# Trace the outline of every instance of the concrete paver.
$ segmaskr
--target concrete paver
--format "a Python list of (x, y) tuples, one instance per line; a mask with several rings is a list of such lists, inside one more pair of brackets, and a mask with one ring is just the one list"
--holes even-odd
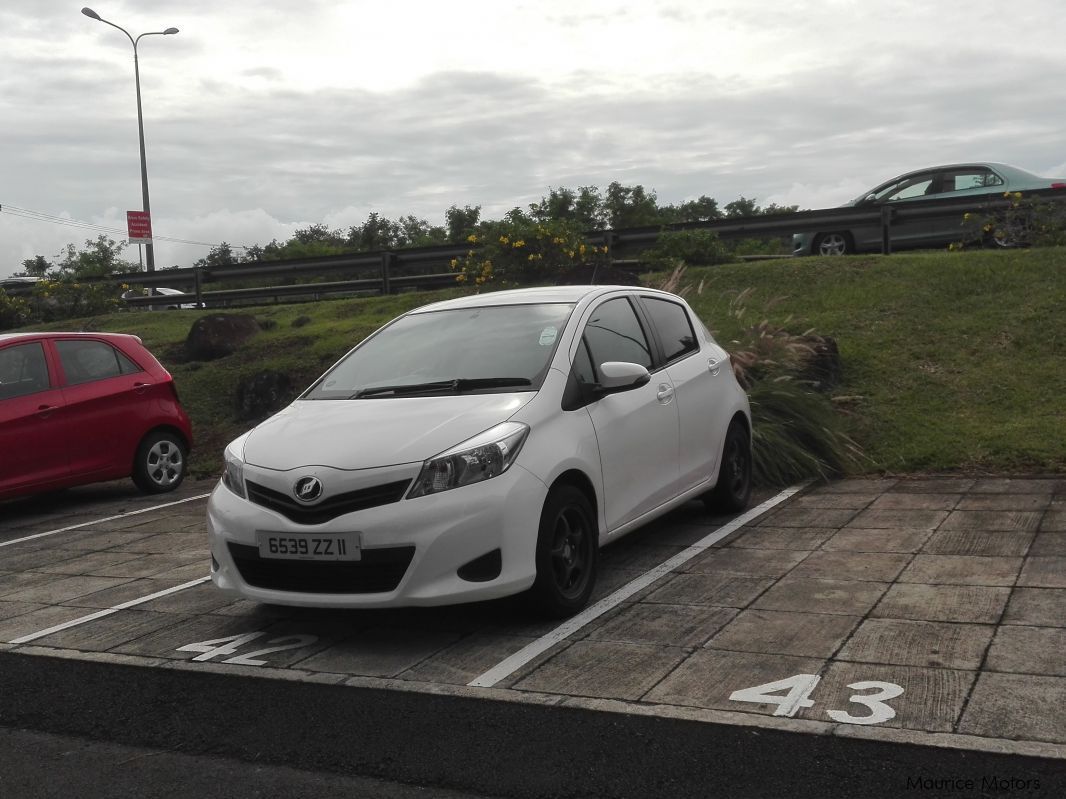
[(893, 529), (879, 528), (869, 529), (848, 527), (837, 532), (821, 545), (823, 549), (862, 552), (888, 552), (911, 553), (917, 552), (932, 535), (934, 530), (925, 528), (915, 529)]
[(864, 621), (837, 656), (842, 660), (972, 670), (978, 668), (994, 632), (995, 627), (988, 625), (922, 621), (877, 618)]
[(636, 700), (642, 696), (684, 660), (685, 654), (681, 648), (656, 645), (585, 640), (577, 642), (550, 659), (534, 672), (517, 683), (515, 689), (580, 696)]
[(1026, 554), (1036, 534), (1032, 532), (1000, 532), (964, 529), (940, 529), (933, 533), (923, 546), (920, 551), (927, 554), (952, 555), (966, 555), (988, 557), (1020, 557)]
[(636, 603), (623, 606), (610, 620), (595, 628), (589, 635), (590, 639), (630, 643), (664, 644), (685, 647), (700, 646), (736, 616), (737, 611), (731, 608), (695, 605), (680, 605), (649, 603)]
[(829, 659), (861, 622), (860, 616), (760, 610), (754, 608), (743, 611), (705, 645), (710, 648), (736, 651), (803, 656)]
[(857, 616), (864, 616), (869, 612), (887, 589), (889, 583), (853, 580), (812, 579), (789, 575), (775, 583), (753, 606), (760, 609), (785, 611), (803, 609), (811, 612)]
[(1066, 628), (1017, 626), (1005, 625), (998, 631), (989, 651), (986, 668), (991, 671), (1066, 676)]
[(916, 620), (994, 624), (1000, 619), (1012, 591), (1004, 587), (949, 585), (930, 585), (914, 583), (895, 583), (871, 613), (872, 617)]
[(1019, 624), (1026, 625), (1066, 627), (1066, 589), (1017, 587), (1013, 592), (1003, 617), (1003, 624)]
[(858, 553), (842, 551), (817, 551), (812, 553), (792, 571), (791, 575), (797, 577), (830, 579), (844, 577), (849, 579), (886, 582), (894, 580), (912, 559), (907, 554), (889, 553)]
[(1027, 559), (1018, 578), (1018, 585), (1032, 587), (1057, 588), (1066, 588), (1066, 556), (1034, 556)]
[(991, 557), (918, 554), (900, 576), (898, 581), (934, 584), (943, 584), (1009, 586), (1013, 585), (1022, 566), (1023, 558)]
[(1066, 706), (1066, 678), (984, 672), (979, 677), (957, 730), (962, 733), (992, 738), (1021, 739), (1062, 743), (1066, 740), (1066, 715), (1059, 710)]
[(1028, 553), (1035, 556), (1066, 556), (1066, 533), (1054, 532), (1041, 532), (1036, 535)]

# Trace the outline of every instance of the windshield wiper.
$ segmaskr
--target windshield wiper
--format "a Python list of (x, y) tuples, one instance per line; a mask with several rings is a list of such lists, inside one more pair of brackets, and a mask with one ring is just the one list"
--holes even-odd
[(532, 384), (529, 379), (517, 377), (500, 377), (496, 378), (457, 378), (449, 380), (400, 385), (378, 386), (363, 388), (351, 395), (348, 399), (355, 399), (386, 394), (397, 396), (409, 394), (440, 392), (461, 393), (471, 389), (517, 386), (528, 386)]

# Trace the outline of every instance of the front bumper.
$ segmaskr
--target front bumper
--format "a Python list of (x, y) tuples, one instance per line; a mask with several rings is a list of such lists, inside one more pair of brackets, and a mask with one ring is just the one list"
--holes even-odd
[[(476, 484), (415, 499), (406, 499), (349, 513), (320, 524), (301, 526), (275, 511), (236, 496), (220, 482), (208, 502), (207, 522), (213, 559), (211, 580), (220, 588), (252, 600), (281, 605), (358, 608), (442, 605), (497, 598), (521, 592), (531, 586), (535, 577), (535, 552), (540, 516), (548, 488), (532, 474), (516, 464), (500, 476)], [(336, 561), (292, 561), (265, 559), (262, 563), (272, 575), (298, 570), (300, 579), (284, 581), (305, 590), (284, 590), (264, 586), (263, 571), (251, 569), (241, 556), (255, 556), (258, 530), (298, 535), (360, 531), (364, 563), (354, 570), (350, 590), (338, 590), (337, 583), (346, 580)], [(498, 577), (481, 582), (466, 581), (456, 573), (461, 567), (499, 548), (502, 563)], [(311, 589), (318, 568), (329, 593)], [(400, 573), (397, 582), (381, 573), (382, 569)]]

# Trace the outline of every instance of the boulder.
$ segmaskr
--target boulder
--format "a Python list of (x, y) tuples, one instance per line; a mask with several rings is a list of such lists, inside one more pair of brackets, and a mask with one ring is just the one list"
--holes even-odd
[(185, 352), (190, 361), (209, 361), (232, 354), (245, 341), (259, 332), (260, 327), (252, 316), (229, 314), (214, 314), (197, 319), (192, 326), (185, 342)]
[(812, 382), (819, 390), (824, 391), (831, 389), (839, 383), (842, 377), (842, 364), (837, 343), (834, 338), (825, 336), (809, 336), (807, 342), (813, 351), (805, 359), (799, 375), (800, 379)]
[(289, 403), (294, 397), (292, 382), (287, 374), (271, 370), (265, 370), (246, 376), (239, 381), (236, 392), (237, 415), (240, 420), (245, 421), (259, 420), (279, 410)]

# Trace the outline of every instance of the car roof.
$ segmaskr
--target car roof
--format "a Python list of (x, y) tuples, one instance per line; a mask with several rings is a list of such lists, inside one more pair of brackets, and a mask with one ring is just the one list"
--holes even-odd
[(113, 339), (132, 339), (138, 343), (142, 343), (141, 337), (132, 334), (97, 332), (83, 332), (38, 331), (34, 332), (10, 333), (0, 333), (0, 345), (15, 340), (32, 340), (62, 338)]
[(655, 293), (673, 297), (668, 293), (636, 286), (604, 285), (575, 285), (571, 286), (540, 287), (490, 292), (466, 296), (430, 304), (413, 310), (409, 313), (419, 313), (475, 307), (548, 303), (576, 303), (582, 300), (618, 291), (639, 291), (643, 293)]

